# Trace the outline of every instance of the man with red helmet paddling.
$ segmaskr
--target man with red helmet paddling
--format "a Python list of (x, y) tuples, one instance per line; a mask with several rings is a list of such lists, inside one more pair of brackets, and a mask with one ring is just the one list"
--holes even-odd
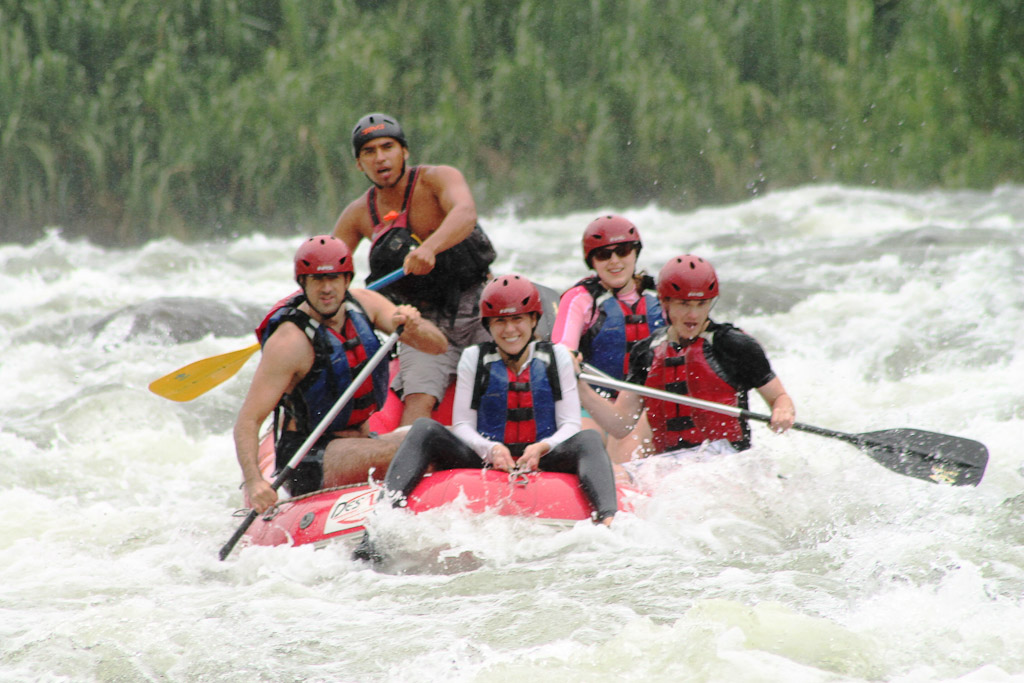
[[(746, 409), (748, 391), (755, 388), (771, 408), (771, 428), (778, 433), (789, 429), (796, 419), (794, 406), (758, 341), (728, 323), (716, 323), (709, 318), (719, 293), (718, 278), (710, 262), (693, 254), (672, 258), (659, 273), (657, 288), (663, 314), (668, 326), (635, 347), (630, 358), (628, 382), (678, 394)], [(585, 383), (580, 388), (582, 404), (602, 427), (615, 436), (627, 434), (645, 407), (651, 424), (655, 456), (690, 458), (695, 450), (710, 454), (737, 452), (750, 447), (749, 428), (745, 420), (671, 402), (644, 397), (634, 392), (622, 391), (613, 402), (602, 397)], [(637, 469), (626, 464), (627, 471)]]
[[(609, 525), (617, 511), (617, 496), (612, 465), (597, 431), (580, 429), (580, 408), (574, 364), (566, 347), (537, 339), (536, 328), (542, 312), (539, 291), (529, 280), (513, 273), (493, 279), (483, 290), (480, 303), (480, 321), (492, 341), (467, 347), (462, 353), (459, 361), (451, 431), (430, 418), (417, 419), (399, 448), (386, 474), (384, 486), (398, 504), (408, 497), (429, 467), (441, 469), (490, 467), (505, 471), (545, 471), (577, 474), (581, 489), (592, 505), (594, 521)], [(375, 553), (368, 534), (354, 554), (358, 559), (374, 559)]]
[(478, 225), (474, 198), (461, 172), (451, 166), (433, 165), (407, 166), (409, 152), (404, 131), (396, 119), (386, 114), (372, 113), (361, 118), (352, 132), (352, 148), (357, 166), (373, 184), (366, 194), (350, 203), (339, 216), (332, 234), (346, 243), (353, 252), (363, 238), (371, 242), (369, 281), (374, 281), (401, 267), (407, 275), (381, 291), (396, 302), (414, 305), (444, 333), (450, 344), (447, 354), (430, 357), (403, 343), (400, 349), (400, 371), (394, 385), (403, 397), (404, 406), (401, 424), (408, 425), (419, 417), (427, 417), (443, 396), (453, 377), (462, 348), (488, 339), (476, 320), (480, 293), (496, 254), (488, 238)]
[[(373, 329), (391, 333), (403, 326), (402, 341), (427, 353), (442, 354), (448, 347), (443, 334), (411, 305), (397, 306), (376, 291), (348, 288), (355, 274), (350, 251), (345, 242), (325, 234), (305, 241), (295, 253), (295, 278), (303, 292), (279, 303), (259, 327), (262, 356), (234, 427), (236, 454), (243, 474), (245, 491), (252, 507), (260, 513), (277, 502), (277, 493), (264, 478), (258, 463), (259, 429), (271, 411), (275, 411), (275, 448), (278, 468), (285, 466), (381, 344)], [(387, 365), (382, 363), (335, 419), (296, 469), (286, 486), (293, 497), (322, 488), (366, 481), (372, 467), (382, 472), (389, 463), (397, 445), (369, 437), (366, 419), (383, 405), (387, 390)]]

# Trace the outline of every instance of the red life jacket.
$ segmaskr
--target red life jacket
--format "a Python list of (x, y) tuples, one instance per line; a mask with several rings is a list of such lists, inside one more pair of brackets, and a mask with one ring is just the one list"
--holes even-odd
[(515, 416), (523, 418), (518, 420), (506, 420), (503, 442), (506, 444), (523, 445), (534, 443), (537, 439), (537, 425), (533, 408), (533, 396), (530, 385), (530, 368), (524, 368), (524, 372), (518, 375), (510, 368), (506, 368), (508, 386), (507, 415), (511, 417)]
[[(348, 367), (361, 369), (366, 363), (369, 357), (353, 315), (349, 313), (346, 318), (342, 334), (328, 330), (340, 340), (345, 351)], [(356, 391), (350, 402), (352, 409), (348, 422), (348, 428), (360, 425), (384, 404), (378, 402), (373, 376), (371, 374)]]
[[(706, 354), (710, 343), (703, 338), (699, 338), (686, 346), (679, 347), (665, 339), (653, 347), (653, 360), (644, 385), (657, 389), (733, 406), (739, 406), (746, 393), (739, 391), (714, 370)], [(662, 400), (647, 398), (645, 402), (652, 431), (654, 445), (658, 453), (699, 445), (706, 440), (727, 439), (740, 451), (749, 447), (749, 434), (745, 423), (739, 418)]]

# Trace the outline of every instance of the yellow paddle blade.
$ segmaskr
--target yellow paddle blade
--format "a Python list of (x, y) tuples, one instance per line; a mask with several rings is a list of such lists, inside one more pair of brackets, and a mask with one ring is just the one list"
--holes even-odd
[(154, 393), (165, 398), (180, 402), (190, 401), (220, 384), (236, 374), (251, 356), (261, 348), (259, 342), (249, 347), (194, 362), (156, 380), (149, 385), (149, 389)]

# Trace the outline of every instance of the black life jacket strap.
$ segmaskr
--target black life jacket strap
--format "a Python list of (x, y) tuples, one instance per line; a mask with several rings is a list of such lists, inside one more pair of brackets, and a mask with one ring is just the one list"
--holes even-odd
[[(495, 342), (484, 342), (479, 345), (480, 347), (470, 408), (478, 411), (482, 396), (487, 387), (489, 376), (486, 366), (495, 360), (495, 355), (500, 356)], [(561, 384), (552, 341), (537, 341), (534, 351), (534, 356), (544, 356), (546, 361), (546, 371), (553, 398), (555, 402), (562, 400)], [(510, 386), (509, 390), (516, 390), (514, 386)]]

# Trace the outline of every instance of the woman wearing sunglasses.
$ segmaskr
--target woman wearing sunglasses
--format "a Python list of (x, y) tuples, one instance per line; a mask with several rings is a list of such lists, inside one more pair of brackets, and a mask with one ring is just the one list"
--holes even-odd
[[(595, 273), (578, 282), (561, 296), (551, 340), (577, 352), (581, 359), (616, 379), (623, 379), (628, 371), (630, 351), (634, 345), (650, 336), (665, 325), (658, 299), (654, 292), (654, 279), (642, 272), (636, 273), (636, 262), (642, 246), (639, 231), (633, 223), (622, 216), (608, 215), (597, 218), (587, 226), (582, 239), (584, 261)], [(642, 420), (632, 437), (620, 440), (609, 439), (608, 450), (614, 462), (628, 461), (647, 432), (646, 420)], [(604, 431), (584, 412), (583, 427)]]

